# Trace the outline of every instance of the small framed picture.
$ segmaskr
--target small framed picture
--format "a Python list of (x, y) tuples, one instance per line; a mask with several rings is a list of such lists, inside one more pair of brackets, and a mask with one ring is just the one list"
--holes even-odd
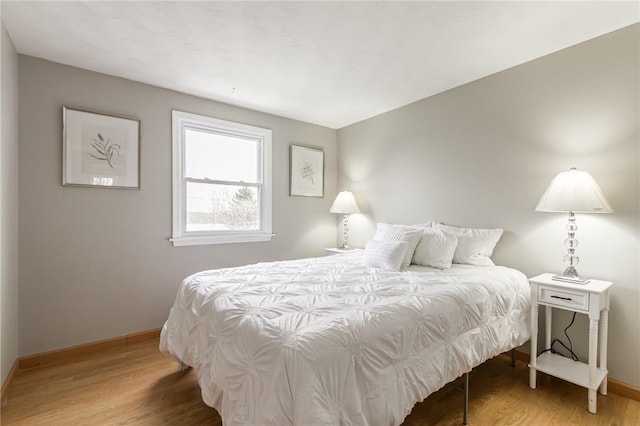
[(324, 150), (300, 146), (290, 145), (290, 196), (324, 197)]
[(139, 150), (140, 120), (98, 113), (63, 107), (63, 186), (85, 186), (111, 188), (140, 189), (139, 171)]

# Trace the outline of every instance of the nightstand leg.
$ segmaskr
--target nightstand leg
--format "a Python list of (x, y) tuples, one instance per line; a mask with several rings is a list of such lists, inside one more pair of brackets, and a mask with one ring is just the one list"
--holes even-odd
[(545, 305), (545, 345), (544, 349), (550, 349), (551, 347), (551, 335), (552, 313), (552, 307), (547, 305), (546, 307)]
[(596, 414), (597, 408), (597, 393), (595, 389), (589, 388), (588, 389), (588, 409), (590, 413)]
[[(600, 360), (599, 367), (603, 370), (608, 371), (607, 364), (607, 355), (608, 333), (608, 309), (604, 309), (601, 313), (600, 323), (600, 333), (601, 333), (599, 345), (600, 347)], [(600, 393), (603, 395), (607, 395), (607, 380), (608, 374), (604, 378), (602, 383), (600, 387)]]
[(538, 322), (538, 305), (532, 302), (531, 311), (531, 322), (530, 329), (531, 327), (530, 353), (530, 388), (535, 389), (536, 387), (536, 370), (537, 348)]
[(589, 359), (588, 368), (589, 374), (588, 407), (590, 412), (595, 414), (597, 409), (596, 375), (597, 353), (598, 327), (598, 318), (590, 318), (589, 335)]

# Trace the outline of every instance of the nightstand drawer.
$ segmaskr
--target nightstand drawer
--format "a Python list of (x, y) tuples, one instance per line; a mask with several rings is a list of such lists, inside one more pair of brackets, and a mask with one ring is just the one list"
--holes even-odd
[(538, 288), (538, 301), (541, 303), (548, 304), (572, 310), (578, 310), (588, 312), (589, 308), (589, 293), (576, 292), (572, 292), (569, 290), (558, 289), (554, 287), (547, 287), (541, 284)]

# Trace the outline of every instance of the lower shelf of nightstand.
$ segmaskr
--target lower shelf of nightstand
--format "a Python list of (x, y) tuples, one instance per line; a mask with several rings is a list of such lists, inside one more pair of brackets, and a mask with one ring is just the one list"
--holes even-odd
[[(549, 353), (545, 353), (537, 357), (535, 369), (537, 370), (586, 388), (590, 388), (589, 377), (589, 365), (581, 362), (576, 362), (571, 359), (555, 354)], [(597, 389), (607, 375), (607, 371), (597, 368), (596, 371), (596, 379), (595, 388)]]

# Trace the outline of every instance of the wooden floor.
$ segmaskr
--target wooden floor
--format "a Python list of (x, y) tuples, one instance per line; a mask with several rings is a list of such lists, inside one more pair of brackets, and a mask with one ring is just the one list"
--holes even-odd
[[(158, 340), (153, 339), (125, 346), (113, 348), (66, 363), (16, 372), (1, 412), (1, 425), (221, 425), (221, 420), (215, 410), (203, 404), (193, 370), (177, 373), (175, 361), (158, 352)], [(539, 373), (538, 390), (528, 388), (528, 370), (524, 362), (518, 361), (515, 369), (510, 367), (510, 358), (500, 355), (471, 372), (469, 425), (640, 425), (640, 403), (614, 394), (598, 397), (598, 415), (592, 415), (587, 410), (587, 390)], [(460, 425), (462, 421), (462, 393), (451, 387), (446, 387), (417, 405), (405, 421), (404, 425)]]

